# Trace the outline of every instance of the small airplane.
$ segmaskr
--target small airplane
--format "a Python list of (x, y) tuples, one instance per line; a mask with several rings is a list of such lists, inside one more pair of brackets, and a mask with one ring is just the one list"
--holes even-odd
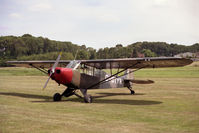
[[(87, 93), (87, 90), (92, 89), (118, 88), (126, 87), (130, 90), (130, 94), (135, 94), (135, 92), (132, 88), (133, 83), (142, 84), (150, 84), (155, 82), (151, 80), (135, 80), (133, 77), (133, 72), (137, 71), (144, 68), (170, 67), (176, 67), (188, 65), (192, 63), (192, 60), (183, 58), (167, 57), (143, 58), (134, 58), (112, 59), (108, 59), (86, 60), (71, 60), (73, 61), (65, 60), (60, 60), (61, 56), (61, 52), (55, 61), (9, 61), (6, 63), (12, 64), (16, 66), (29, 67), (33, 67), (39, 70), (44, 73), (50, 75), (46, 82), (43, 88), (44, 89), (46, 88), (48, 83), (50, 79), (55, 80), (59, 85), (61, 84), (67, 87), (62, 94), (56, 93), (54, 94), (53, 99), (55, 101), (60, 101), (63, 96), (68, 97), (75, 95), (80, 98), (84, 99), (84, 103), (92, 103), (92, 96)], [(77, 90), (80, 90), (83, 95), (83, 97), (76, 93)], [(109, 74), (103, 70), (108, 69), (110, 70), (110, 74)], [(113, 74), (113, 70), (117, 72)], [(47, 70), (45, 68), (51, 68)]]

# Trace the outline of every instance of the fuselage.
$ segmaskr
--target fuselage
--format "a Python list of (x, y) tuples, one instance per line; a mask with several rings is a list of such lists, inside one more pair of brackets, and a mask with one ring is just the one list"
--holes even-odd
[[(90, 75), (85, 73), (81, 73), (77, 70), (74, 70), (70, 68), (66, 68), (56, 67), (55, 70), (56, 71), (52, 74), (51, 79), (56, 81), (59, 84), (66, 85), (64, 86), (70, 87), (76, 89), (81, 89), (79, 88), (85, 89), (89, 88), (90, 89), (96, 89), (103, 88), (101, 89), (110, 88), (119, 88), (124, 87), (124, 78), (119, 78), (113, 77), (110, 79), (104, 80), (106, 81), (102, 84), (97, 85), (90, 88), (89, 87), (105, 79), (110, 76), (105, 72), (100, 70), (95, 72), (93, 75)], [(50, 70), (52, 69), (49, 69), (48, 73), (50, 74)]]

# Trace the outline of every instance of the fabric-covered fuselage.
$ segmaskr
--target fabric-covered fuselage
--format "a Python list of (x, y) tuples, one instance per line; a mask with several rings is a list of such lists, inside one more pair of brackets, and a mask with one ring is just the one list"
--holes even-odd
[(95, 74), (93, 75), (89, 75), (84, 73), (80, 73), (78, 70), (74, 70), (70, 68), (66, 68), (56, 67), (55, 72), (51, 77), (51, 79), (55, 80), (58, 84), (61, 84), (66, 86), (71, 87), (75, 89), (88, 89), (86, 88), (92, 89), (96, 89), (103, 88), (101, 89), (110, 88), (117, 88), (124, 87), (124, 82), (123, 78), (118, 78), (114, 77), (113, 76), (111, 80), (109, 79), (102, 84), (99, 84), (90, 88), (89, 87), (93, 85), (110, 76), (105, 72), (100, 70), (100, 71), (95, 72)]

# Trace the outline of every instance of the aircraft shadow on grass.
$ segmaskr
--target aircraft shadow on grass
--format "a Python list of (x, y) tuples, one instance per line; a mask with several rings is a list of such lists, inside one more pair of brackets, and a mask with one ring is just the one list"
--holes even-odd
[[(101, 95), (99, 96), (93, 96), (94, 100), (93, 99), (93, 103), (97, 103), (112, 104), (118, 104), (135, 105), (149, 105), (160, 104), (163, 103), (159, 101), (143, 100), (138, 100), (122, 99), (98, 99), (100, 98), (112, 96), (116, 96), (118, 95), (122, 96), (129, 95), (131, 94), (123, 93), (98, 93), (96, 93)], [(0, 92), (0, 95), (15, 96), (25, 98), (40, 99), (44, 99), (41, 101), (32, 101), (30, 102), (38, 103), (53, 102), (54, 104), (54, 101), (52, 101), (52, 97), (50, 96), (45, 96), (33, 94), (18, 93), (14, 92)], [(68, 98), (61, 101), (59, 102), (64, 102), (68, 101), (75, 102), (83, 102), (82, 99), (76, 98)], [(145, 95), (142, 93), (138, 93), (134, 95)]]
[(14, 96), (25, 98), (29, 98), (38, 99), (51, 99), (53, 98), (49, 96), (45, 96), (33, 94), (17, 93), (15, 92), (0, 92), (0, 95)]
[[(128, 93), (96, 93), (100, 95), (101, 96), (93, 96), (93, 98), (100, 98), (114, 96), (119, 96), (132, 95)], [(134, 96), (137, 95), (146, 95), (143, 93), (135, 93)]]

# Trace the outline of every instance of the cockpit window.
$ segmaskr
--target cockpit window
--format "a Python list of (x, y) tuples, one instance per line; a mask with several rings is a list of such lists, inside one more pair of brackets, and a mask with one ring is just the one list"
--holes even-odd
[(75, 70), (76, 69), (77, 69), (81, 62), (81, 61), (74, 60), (70, 62), (66, 67), (67, 68), (71, 68)]

